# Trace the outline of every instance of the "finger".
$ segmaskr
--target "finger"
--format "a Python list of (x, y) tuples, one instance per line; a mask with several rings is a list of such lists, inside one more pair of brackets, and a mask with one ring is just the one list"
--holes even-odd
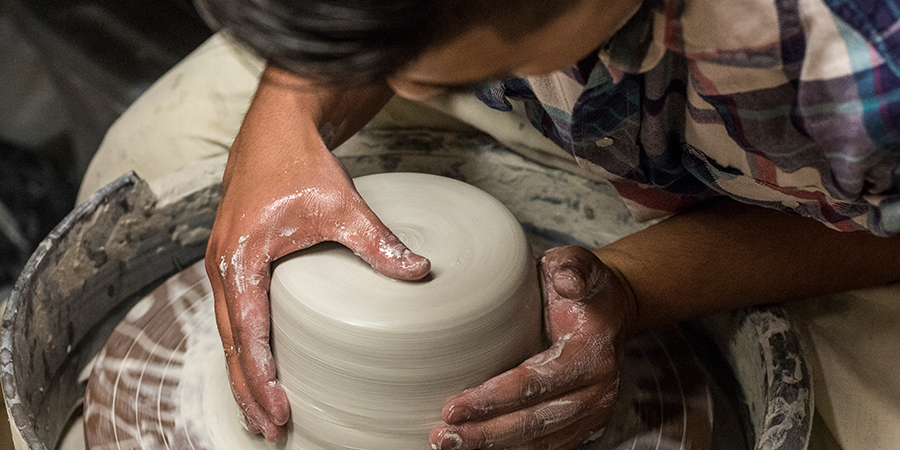
[(221, 279), (211, 275), (210, 280), (213, 287), (215, 302), (215, 315), (226, 359), (226, 366), (232, 393), (244, 416), (248, 431), (253, 434), (262, 433), (268, 440), (276, 441), (285, 435), (284, 427), (279, 427), (272, 422), (268, 414), (258, 402), (254, 400), (248, 387), (236, 354), (232, 336), (230, 320), (227, 311), (221, 286)]
[(375, 214), (360, 197), (352, 203), (353, 212), (348, 216), (354, 219), (344, 224), (344, 230), (335, 237), (337, 241), (348, 247), (369, 264), (377, 271), (389, 277), (402, 280), (414, 280), (421, 279), (430, 272), (430, 260), (411, 251)]
[(268, 268), (270, 262), (263, 252), (253, 251), (249, 243), (235, 249), (230, 258), (221, 257), (220, 264), (215, 264), (214, 256), (207, 259), (207, 270), (212, 273), (210, 277), (216, 302), (217, 323), (224, 343), (227, 335), (233, 357), (227, 360), (230, 376), (239, 376), (243, 381), (245, 388), (240, 388), (241, 384), (233, 383), (243, 397), (239, 401), (259, 403), (269, 420), (252, 417), (253, 421), (265, 431), (268, 421), (277, 427), (285, 424), (289, 418), (290, 410), (287, 395), (276, 380), (276, 368), (269, 343), (270, 318), (267, 291), (269, 284)]
[[(577, 439), (582, 440), (589, 436), (588, 429), (595, 429), (608, 420), (617, 395), (617, 385), (613, 383), (587, 386), (546, 402), (481, 422), (467, 422), (463, 424), (439, 426), (432, 431), (430, 438), (432, 443), (439, 449), (520, 448), (529, 448), (537, 442), (549, 443), (552, 436), (556, 435), (563, 430), (574, 431), (574, 427), (582, 429)], [(587, 427), (587, 418), (591, 419), (593, 426)]]
[(556, 247), (547, 251), (541, 261), (541, 269), (543, 280), (546, 286), (555, 294), (570, 300), (584, 300), (590, 298), (599, 289), (607, 285), (610, 272), (604, 269), (604, 265), (595, 254), (582, 247), (577, 246)]
[[(250, 392), (244, 379), (239, 364), (234, 356), (230, 358), (226, 354), (226, 362), (232, 389), (232, 393), (241, 409), (243, 414), (248, 431), (253, 434), (261, 434), (268, 440), (275, 443), (286, 435), (286, 427), (276, 425), (270, 418), (268, 413), (263, 409), (262, 405), (251, 397)], [(229, 364), (228, 359), (234, 361)]]
[[(242, 292), (238, 292), (228, 304), (228, 313), (235, 350), (236, 358), (250, 393), (255, 400), (259, 402), (268, 414), (270, 420), (276, 425), (284, 425), (289, 418), (290, 411), (287, 396), (276, 377), (276, 367), (270, 344), (270, 312), (267, 291), (263, 286), (249, 286)], [(227, 291), (224, 296), (230, 296)]]

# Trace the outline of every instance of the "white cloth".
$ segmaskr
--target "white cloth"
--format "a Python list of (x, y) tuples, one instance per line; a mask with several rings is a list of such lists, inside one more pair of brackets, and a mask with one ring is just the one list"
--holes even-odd
[(809, 450), (832, 450), (842, 448), (847, 450), (900, 449), (900, 360), (897, 356), (900, 345), (900, 283), (886, 286), (859, 290), (795, 302), (788, 307), (807, 335), (807, 353), (814, 377), (815, 405), (817, 416), (830, 432), (830, 437), (817, 432)]
[[(900, 344), (896, 336), (900, 326), (900, 284), (797, 302), (790, 306), (794, 316), (806, 331), (815, 382), (817, 414), (810, 450), (861, 450), (900, 449), (900, 359), (896, 357)], [(213, 37), (151, 87), (112, 127), (89, 167), (79, 194), (80, 200), (127, 171), (133, 170), (148, 181), (196, 161), (226, 154), (253, 96), (263, 63), (218, 35)], [(456, 97), (437, 101), (432, 105), (458, 118), (454, 119), (423, 106), (400, 100), (392, 101), (374, 122), (380, 127), (427, 126), (444, 129), (467, 129), (464, 123), (475, 124), (493, 135), (506, 145), (544, 163), (582, 173), (566, 154), (530, 126), (523, 115), (502, 113), (488, 109), (472, 98)]]
[[(98, 189), (132, 169), (147, 181), (179, 169), (192, 162), (226, 154), (240, 126), (254, 93), (264, 65), (257, 57), (217, 33), (155, 83), (114, 123), (91, 162), (83, 179), (78, 198), (81, 202)], [(530, 125), (522, 108), (511, 114), (485, 108), (474, 96), (455, 96), (434, 100), (429, 107), (395, 97), (373, 120), (369, 126), (380, 128), (426, 128), (475, 132), (477, 128), (487, 132), (509, 147), (544, 164), (589, 176), (568, 154)]]
[(147, 181), (175, 171), (192, 162), (226, 154), (238, 130), (255, 91), (263, 66), (262, 62), (251, 54), (235, 46), (219, 35), (207, 41), (152, 85), (111, 127), (88, 167), (78, 197), (81, 202), (95, 191), (123, 174), (133, 170)]

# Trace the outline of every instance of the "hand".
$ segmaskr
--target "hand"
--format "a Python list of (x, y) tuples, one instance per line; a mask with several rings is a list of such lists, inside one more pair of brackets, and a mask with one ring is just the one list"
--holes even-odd
[(631, 316), (631, 297), (614, 271), (605, 265), (592, 252), (580, 247), (562, 247), (549, 250), (542, 259), (540, 267), (552, 345), (549, 349), (527, 360), (519, 366), (449, 400), (443, 410), (444, 423), (432, 430), (430, 439), (435, 449), (570, 449), (592, 438), (608, 421), (618, 392), (619, 369), (623, 353), (623, 330)]
[(215, 311), (233, 394), (243, 413), (250, 432), (261, 433), (273, 443), (283, 436), (290, 412), (287, 396), (276, 378), (276, 368), (270, 346), (270, 314), (268, 294), (271, 262), (287, 254), (323, 241), (337, 241), (347, 246), (381, 273), (393, 278), (408, 280), (421, 278), (430, 271), (428, 260), (411, 252), (374, 214), (359, 195), (343, 168), (321, 141), (318, 147), (297, 152), (272, 152), (252, 151), (253, 159), (245, 157), (246, 146), (250, 146), (243, 129), (234, 145), (223, 183), (223, 197), (219, 207), (206, 254), (206, 266), (215, 298)]

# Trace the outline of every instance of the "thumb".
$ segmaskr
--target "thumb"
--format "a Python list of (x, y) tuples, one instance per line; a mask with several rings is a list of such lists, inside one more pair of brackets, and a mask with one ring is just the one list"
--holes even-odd
[(541, 262), (541, 267), (545, 285), (551, 287), (554, 292), (564, 298), (572, 300), (583, 300), (590, 295), (592, 288), (598, 283), (598, 279), (606, 272), (602, 270), (602, 264), (596, 256), (588, 250), (577, 246), (568, 246), (551, 249), (546, 252)]
[(363, 203), (358, 214), (352, 216), (356, 218), (350, 223), (345, 224), (339, 236), (334, 237), (336, 241), (346, 246), (380, 273), (391, 278), (402, 280), (417, 280), (423, 278), (430, 272), (431, 264), (428, 259), (413, 252)]

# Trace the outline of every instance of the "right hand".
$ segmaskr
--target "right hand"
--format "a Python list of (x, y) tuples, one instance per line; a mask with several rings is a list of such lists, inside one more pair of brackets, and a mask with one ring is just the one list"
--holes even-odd
[(443, 409), (444, 423), (432, 429), (430, 440), (434, 449), (570, 449), (591, 439), (611, 417), (619, 389), (619, 372), (624, 350), (624, 331), (631, 326), (635, 302), (627, 283), (614, 268), (606, 265), (593, 252), (581, 247), (569, 246), (549, 249), (541, 259), (539, 267), (545, 303), (545, 316), (552, 346), (514, 368), (448, 400)]
[[(411, 252), (378, 218), (359, 195), (345, 170), (320, 139), (306, 140), (308, 144), (299, 152), (289, 144), (304, 141), (297, 138), (298, 130), (269, 124), (264, 114), (258, 126), (248, 126), (250, 113), (232, 148), (223, 181), (223, 194), (206, 253), (206, 268), (214, 293), (216, 318), (225, 353), (227, 369), (233, 393), (251, 432), (260, 433), (273, 442), (284, 436), (290, 411), (287, 395), (276, 379), (276, 368), (270, 345), (270, 314), (268, 292), (270, 281), (270, 264), (280, 257), (323, 241), (336, 241), (348, 247), (382, 274), (397, 279), (412, 280), (424, 277), (431, 268), (428, 260)], [(266, 149), (257, 148), (261, 142), (266, 142)], [(264, 151), (273, 148), (281, 151)]]

